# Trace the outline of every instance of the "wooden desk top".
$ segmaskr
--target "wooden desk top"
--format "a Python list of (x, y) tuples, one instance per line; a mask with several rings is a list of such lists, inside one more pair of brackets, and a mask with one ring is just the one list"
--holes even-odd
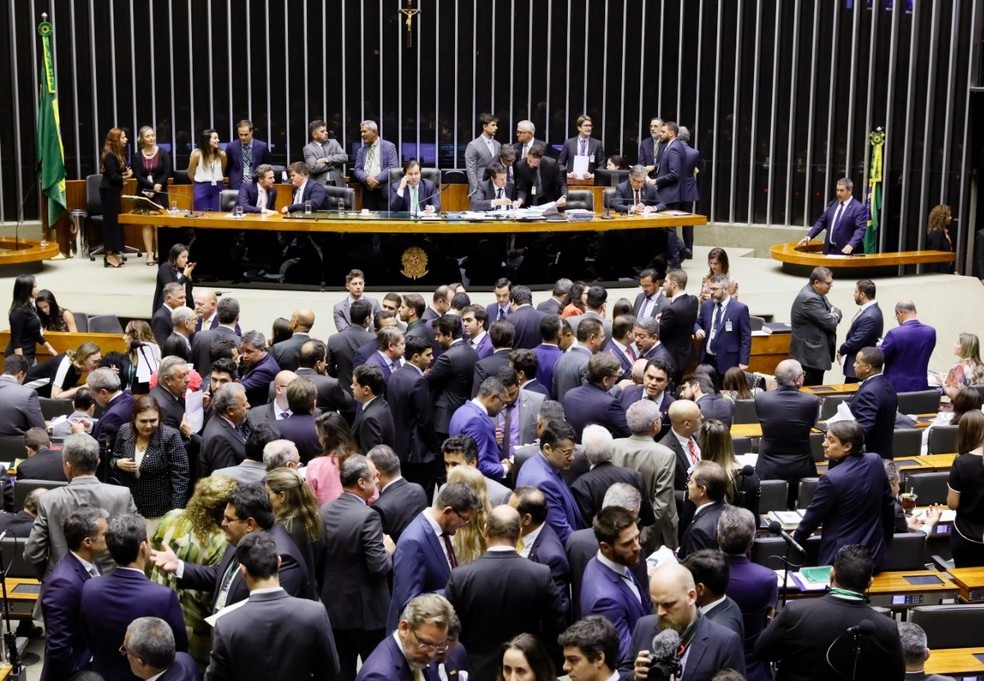
[(822, 255), (823, 243), (811, 243), (804, 247), (797, 247), (797, 242), (774, 244), (770, 249), (770, 258), (784, 263), (814, 267), (822, 265), (834, 270), (839, 269), (878, 267), (887, 267), (925, 263), (945, 263), (956, 261), (954, 252), (930, 250), (897, 252), (878, 254), (850, 255)]
[[(29, 578), (7, 578), (6, 582), (8, 597), (11, 601), (36, 601), (39, 597), (39, 593), (33, 593), (34, 590), (40, 590), (41, 583), (37, 579)], [(22, 590), (18, 591), (18, 586), (25, 587), (34, 587), (30, 590)]]
[(363, 233), (390, 233), (400, 230), (416, 233), (438, 234), (544, 232), (589, 232), (707, 225), (706, 216), (691, 214), (674, 215), (666, 212), (645, 216), (614, 216), (608, 220), (597, 217), (588, 221), (553, 222), (549, 221), (530, 222), (499, 220), (488, 220), (471, 222), (445, 219), (385, 219), (376, 214), (365, 216), (352, 212), (341, 218), (331, 213), (320, 213), (313, 217), (251, 214), (236, 219), (226, 212), (198, 213), (193, 218), (187, 215), (122, 213), (119, 217), (120, 224), (155, 226), (173, 228), (199, 227), (213, 229), (293, 231), (298, 232)]
[[(954, 592), (958, 590), (957, 585), (948, 578), (946, 574), (933, 570), (917, 570), (911, 571), (883, 572), (875, 576), (868, 594), (902, 594), (912, 592)], [(937, 578), (940, 582), (933, 584), (913, 584), (906, 580), (906, 577), (927, 577), (929, 576)]]
[(827, 384), (815, 386), (802, 386), (801, 391), (822, 397), (852, 394), (858, 390), (860, 383), (845, 383), (843, 384)]
[(932, 649), (930, 657), (925, 664), (925, 674), (953, 675), (960, 674), (980, 673), (984, 672), (984, 663), (977, 659), (974, 654), (984, 655), (984, 646), (977, 648)]
[(949, 470), (952, 466), (957, 454), (953, 453), (937, 454), (914, 457), (919, 461), (921, 469), (928, 469), (924, 472), (931, 470), (936, 471)]

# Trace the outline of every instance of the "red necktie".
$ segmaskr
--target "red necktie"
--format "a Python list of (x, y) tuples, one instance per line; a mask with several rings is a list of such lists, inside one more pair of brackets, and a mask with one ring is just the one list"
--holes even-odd
[(629, 358), (633, 363), (636, 359), (636, 356), (630, 344), (628, 347), (627, 345), (627, 354)]
[(458, 564), (454, 551), (450, 535), (446, 533), (442, 533), (442, 536), (448, 556), (449, 564), (452, 569), (456, 568)]
[(694, 440), (689, 438), (688, 445), (691, 463), (696, 465), (699, 461)]
[(641, 202), (640, 198), (640, 194), (639, 190), (635, 190), (634, 192), (635, 196), (635, 204), (637, 205)]

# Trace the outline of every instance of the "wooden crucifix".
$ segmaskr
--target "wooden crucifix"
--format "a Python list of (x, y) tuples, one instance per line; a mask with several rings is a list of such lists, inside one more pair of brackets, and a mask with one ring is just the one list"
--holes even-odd
[(406, 29), (405, 48), (412, 48), (412, 24), (414, 16), (420, 13), (420, 9), (413, 6), (414, 0), (407, 0), (407, 5), (399, 10), (400, 13), (406, 15), (405, 26), (406, 24)]

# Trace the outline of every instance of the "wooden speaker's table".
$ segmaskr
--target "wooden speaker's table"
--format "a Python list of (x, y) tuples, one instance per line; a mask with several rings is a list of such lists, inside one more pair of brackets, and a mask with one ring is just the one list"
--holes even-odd
[(770, 257), (782, 263), (782, 271), (798, 275), (808, 274), (814, 267), (823, 266), (833, 270), (835, 277), (873, 276), (873, 270), (888, 268), (897, 269), (903, 266), (932, 263), (951, 263), (956, 261), (954, 252), (930, 250), (851, 255), (823, 255), (823, 243), (811, 243), (804, 247), (798, 247), (797, 242), (774, 244), (770, 249)]

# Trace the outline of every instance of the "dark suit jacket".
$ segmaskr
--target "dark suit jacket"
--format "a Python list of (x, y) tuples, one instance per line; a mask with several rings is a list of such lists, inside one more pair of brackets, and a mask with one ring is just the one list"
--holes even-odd
[(884, 375), (892, 384), (897, 392), (919, 391), (928, 389), (927, 376), (929, 361), (936, 344), (936, 331), (933, 327), (923, 324), (917, 319), (911, 319), (886, 333), (880, 348), (885, 356), (885, 366)]
[(495, 437), (496, 424), (492, 418), (470, 399), (458, 409), (452, 417), (449, 427), (449, 435), (468, 435), (474, 439), (478, 449), (478, 469), (487, 477), (497, 481), (502, 481), (505, 477), (505, 471), (501, 463), (501, 451)]
[(672, 431), (668, 429), (659, 441), (659, 443), (671, 449), (676, 455), (676, 464), (674, 476), (674, 489), (677, 491), (686, 490), (686, 485), (687, 473), (691, 465), (689, 457)]
[(876, 374), (865, 379), (851, 398), (849, 404), (851, 411), (858, 423), (864, 429), (865, 452), (875, 453), (886, 459), (892, 459), (894, 455), (894, 433), (896, 413), (898, 409), (898, 400), (896, 391), (891, 382), (882, 374)]
[(722, 513), (728, 508), (728, 504), (723, 502), (714, 502), (701, 508), (683, 533), (681, 545), (678, 552), (678, 557), (682, 559), (691, 553), (703, 549), (718, 549), (717, 534), (717, 523)]
[[(620, 212), (629, 212), (636, 204), (634, 190), (631, 186), (628, 180), (618, 184), (615, 188), (614, 195), (611, 199), (610, 209)], [(645, 183), (640, 190), (640, 200), (644, 205), (656, 207), (660, 202), (660, 196), (653, 184)]]
[(337, 677), (339, 664), (328, 613), (321, 604), (290, 597), (284, 590), (251, 594), (246, 604), (219, 619), (213, 631), (213, 645), (206, 677), (211, 681), (221, 681), (250, 678), (279, 679), (314, 679), (329, 681)]
[(821, 296), (807, 283), (794, 300), (790, 311), (791, 325), (790, 357), (797, 359), (803, 367), (825, 371), (830, 369), (835, 353), (835, 344), (836, 328), (841, 319), (842, 314), (840, 310), (834, 311), (826, 296)]
[[(388, 169), (399, 167), (399, 157), (395, 144), (380, 138), (379, 142), (380, 164), (380, 173), (374, 178), (382, 185), (381, 190), (385, 191), (388, 180)], [(350, 166), (350, 173), (360, 184), (365, 184), (367, 176), (365, 169), (365, 156), (367, 147), (363, 144), (357, 151), (354, 165)]]
[(546, 314), (551, 315), (555, 314), (560, 315), (562, 308), (561, 303), (552, 297), (543, 301), (536, 305), (537, 310)]
[[(603, 351), (609, 353), (618, 360), (623, 371), (623, 375), (627, 377), (631, 375), (632, 366), (633, 362), (620, 347), (616, 345), (614, 340), (608, 340), (604, 346)], [(635, 347), (630, 344), (633, 353), (635, 353)]]
[[(573, 620), (580, 619), (585, 613), (581, 613), (580, 600), (585, 571), (588, 564), (597, 554), (599, 549), (599, 544), (593, 529), (589, 527), (571, 533), (564, 544), (571, 571), (571, 615)], [(648, 574), (646, 561), (641, 559), (639, 565), (631, 569), (636, 583), (643, 585), (643, 591), (648, 592)]]
[(693, 203), (700, 200), (700, 193), (697, 183), (696, 170), (701, 158), (699, 152), (684, 141), (682, 146), (683, 166), (683, 173), (681, 178), (680, 197), (681, 201), (685, 204), (691, 204), (686, 209), (693, 209)]
[(757, 415), (762, 429), (756, 472), (762, 480), (783, 479), (795, 485), (802, 477), (815, 477), (817, 473), (809, 445), (809, 434), (818, 416), (820, 401), (818, 396), (803, 392), (794, 386), (780, 386), (777, 390), (757, 394), (754, 398)]
[(619, 638), (621, 658), (629, 654), (632, 633), (639, 619), (651, 613), (651, 607), (648, 591), (648, 583), (636, 584), (638, 595), (630, 588), (622, 576), (600, 562), (596, 556), (589, 561), (585, 569), (580, 594), (580, 607), (581, 617), (593, 614), (605, 616), (614, 626)]
[[(502, 206), (493, 207), (491, 201), (497, 198), (497, 188), (493, 185), (492, 180), (487, 180), (481, 184), (475, 194), (471, 196), (469, 208), (473, 211), (505, 210)], [(503, 197), (512, 200), (516, 200), (516, 186), (512, 183), (507, 183), (503, 190)]]
[(659, 339), (673, 359), (674, 365), (678, 379), (692, 357), (692, 335), (698, 312), (698, 297), (687, 294), (681, 294), (672, 300), (670, 304), (661, 314), (659, 325)]
[[(280, 525), (274, 525), (267, 532), (275, 541), (281, 561), (278, 573), (281, 585), (289, 595), (317, 600), (317, 595), (309, 591), (309, 580), (304, 557), (291, 537)], [(235, 556), (236, 546), (228, 545), (218, 565), (204, 566), (186, 563), (182, 579), (177, 580), (178, 587), (212, 592), (212, 607), (213, 613), (220, 583)], [(249, 593), (241, 574), (237, 571), (232, 580), (227, 596), (226, 606), (246, 599)]]
[[(644, 388), (640, 385), (632, 385), (622, 390), (619, 399), (621, 405), (624, 410), (628, 410), (630, 406), (644, 397)], [(670, 425), (668, 410), (670, 405), (675, 401), (669, 390), (665, 390), (659, 405), (661, 416), (661, 433), (665, 434), (669, 431)]]
[(523, 201), (523, 207), (540, 205), (554, 201), (567, 194), (568, 190), (564, 171), (554, 159), (543, 157), (536, 169), (530, 168), (526, 160), (517, 160), (514, 167), (517, 187), (517, 198)]
[[(574, 166), (574, 156), (578, 155), (580, 149), (579, 134), (566, 140), (561, 150), (557, 160), (559, 165), (563, 167), (564, 171), (568, 173), (573, 172)], [(595, 169), (605, 167), (606, 154), (601, 141), (590, 136), (587, 140), (586, 151), (589, 158), (588, 172), (593, 173)]]
[[(243, 152), (242, 145), (237, 138), (226, 145), (227, 163), (227, 171), (230, 189), (239, 189), (244, 180), (243, 171)], [(254, 176), (257, 167), (262, 164), (272, 164), (273, 160), (267, 143), (263, 141), (253, 138), (251, 145), (251, 160), (249, 170), (249, 177)]]
[(269, 190), (263, 190), (255, 181), (242, 184), (239, 188), (236, 205), (242, 208), (244, 213), (261, 213), (261, 209), (258, 207), (259, 199), (259, 195), (262, 190), (266, 195), (266, 203), (265, 205), (268, 210), (275, 210), (276, 198), (276, 190), (272, 188)]
[[(649, 311), (649, 316), (654, 317), (658, 317), (665, 308), (669, 306), (669, 300), (660, 289), (654, 295), (655, 299), (654, 304)], [(633, 313), (637, 318), (641, 313), (644, 301), (647, 299), (644, 293), (639, 292), (635, 300), (633, 306)]]
[(383, 444), (394, 447), (396, 443), (396, 435), (393, 418), (386, 400), (381, 397), (377, 397), (364, 409), (358, 409), (352, 428), (352, 434), (363, 452), (367, 452), (376, 445)]
[[(897, 627), (892, 619), (881, 616), (861, 601), (848, 600), (828, 594), (820, 598), (789, 602), (760, 636), (755, 647), (757, 658), (779, 661), (778, 681), (805, 681), (821, 678), (851, 678), (855, 658), (851, 637), (844, 634), (848, 628), (868, 619), (875, 626), (872, 634), (860, 637), (861, 653), (858, 659), (856, 679), (883, 679), (887, 681), (901, 681), (905, 674), (901, 645)], [(839, 674), (835, 674), (827, 661), (833, 662)]]
[(626, 420), (624, 409), (617, 398), (594, 384), (586, 384), (567, 391), (562, 401), (566, 418), (574, 428), (579, 443), (585, 426), (592, 424), (601, 425), (610, 431), (614, 437), (628, 437), (630, 433)]
[(652, 136), (648, 136), (642, 140), (639, 146), (637, 163), (640, 165), (647, 166), (657, 166), (660, 160), (665, 146), (661, 141), (657, 142)]
[(391, 375), (387, 385), (387, 402), (391, 412), (395, 430), (400, 435), (395, 440), (395, 450), (401, 461), (418, 464), (433, 461), (440, 445), (435, 434), (434, 423), (434, 409), (426, 377), (414, 366), (407, 364)]
[(683, 196), (683, 179), (685, 175), (685, 156), (682, 140), (675, 139), (666, 145), (658, 167), (655, 185), (663, 202), (668, 205), (677, 204), (685, 200)]
[(342, 388), (349, 393), (352, 380), (355, 352), (361, 345), (371, 342), (375, 342), (376, 336), (362, 327), (350, 325), (338, 333), (332, 335), (328, 338), (327, 369), (329, 375), (338, 379)]
[(843, 359), (843, 369), (845, 377), (856, 378), (854, 363), (857, 352), (865, 347), (875, 347), (878, 339), (882, 337), (884, 325), (882, 312), (876, 301), (853, 319), (845, 339), (838, 350)]
[(101, 417), (94, 423), (91, 434), (100, 443), (101, 459), (103, 463), (108, 461), (113, 442), (121, 425), (131, 421), (134, 399), (133, 395), (127, 392), (123, 392), (114, 397), (106, 407)]
[(769, 614), (777, 599), (777, 586), (775, 572), (764, 566), (752, 563), (747, 556), (724, 554), (729, 567), (730, 575), (726, 593), (738, 606), (743, 615), (743, 627), (745, 634), (746, 678), (750, 681), (771, 681), (772, 676), (765, 661), (758, 659), (754, 652), (755, 644), (759, 636), (770, 621)]
[(585, 524), (590, 527), (596, 514), (602, 509), (604, 497), (611, 485), (618, 483), (628, 484), (639, 490), (642, 498), (641, 506), (639, 510), (639, 525), (644, 526), (652, 525), (655, 521), (651, 500), (647, 492), (641, 474), (636, 470), (616, 465), (610, 462), (604, 462), (596, 465), (589, 471), (580, 476), (570, 487), (578, 505), (581, 516)]
[(836, 199), (831, 202), (821, 216), (808, 233), (808, 237), (812, 239), (822, 231), (827, 230), (823, 249), (823, 254), (840, 254), (845, 246), (851, 245), (856, 253), (863, 252), (863, 242), (864, 234), (867, 228), (868, 211), (865, 205), (852, 197), (848, 203), (835, 227), (834, 222), (839, 203)]
[(744, 641), (745, 637), (742, 612), (738, 605), (729, 597), (725, 596), (724, 601), (716, 606), (707, 613), (706, 617), (710, 620), (733, 631), (738, 635), (740, 640)]
[[(432, 181), (422, 178), (417, 188), (418, 198), (418, 210), (422, 213), (427, 206), (434, 206), (435, 212), (441, 212), (441, 203), (439, 189)], [(411, 208), (411, 190), (409, 185), (404, 189), (402, 197), (397, 194), (400, 182), (395, 182), (390, 186), (389, 201), (389, 211), (409, 212)]]
[(204, 427), (199, 462), (198, 477), (208, 477), (214, 470), (238, 465), (245, 457), (245, 437), (230, 424), (226, 419), (219, 416), (213, 416)]
[(718, 394), (704, 394), (696, 402), (701, 412), (702, 418), (706, 420), (714, 418), (721, 421), (730, 428), (733, 423), (734, 411), (735, 407), (734, 402)]
[(41, 605), (46, 633), (44, 666), (40, 677), (45, 681), (54, 681), (68, 678), (74, 672), (84, 667), (92, 655), (79, 624), (79, 612), (83, 585), (92, 578), (75, 556), (66, 554), (54, 567), (44, 582), (41, 593)]
[(294, 333), (289, 339), (276, 343), (271, 347), (270, 352), (281, 370), (285, 370), (296, 371), (299, 365), (298, 363), (301, 346), (311, 338), (310, 334), (304, 333)]
[[(746, 671), (741, 641), (735, 632), (710, 620), (710, 618), (701, 616), (696, 627), (696, 633), (690, 645), (687, 661), (683, 671), (683, 677), (689, 681), (711, 681), (720, 670), (730, 668), (744, 676)], [(629, 654), (623, 657), (619, 670), (623, 681), (633, 678), (632, 672), (634, 661), (639, 652), (651, 649), (652, 640), (658, 632), (657, 615), (648, 615), (638, 620), (632, 636)]]
[(227, 339), (233, 341), (237, 348), (241, 350), (241, 337), (233, 329), (223, 326), (216, 326), (215, 328), (205, 331), (199, 331), (192, 338), (191, 360), (199, 374), (205, 377), (209, 375), (211, 364), (210, 351), (211, 345), (214, 341)]
[(173, 332), (172, 314), (172, 310), (163, 304), (157, 307), (152, 317), (150, 325), (153, 334), (158, 345), (162, 347)]
[(818, 565), (831, 565), (838, 549), (845, 545), (859, 543), (870, 550), (876, 566), (884, 564), (888, 558), (888, 543), (894, 534), (894, 503), (881, 458), (876, 453), (847, 456), (821, 476), (813, 497), (794, 535), (801, 546), (819, 525), (823, 525), (818, 561)]
[[(358, 673), (355, 681), (413, 681), (414, 676), (406, 657), (392, 635), (387, 635), (363, 664)], [(427, 678), (426, 669), (424, 678)]]
[(477, 357), (474, 349), (462, 341), (453, 343), (441, 356), (434, 360), (430, 369), (425, 376), (434, 401), (434, 427), (437, 433), (447, 433), (452, 415), (462, 404), (470, 398)]
[(393, 559), (393, 586), (392, 597), (387, 618), (387, 631), (393, 631), (399, 623), (399, 617), (406, 604), (413, 598), (424, 593), (438, 593), (442, 596), (451, 574), (451, 568), (441, 544), (442, 540), (435, 534), (433, 528), (423, 516), (425, 509), (406, 527), (397, 544)]
[(507, 316), (507, 320), (513, 323), (515, 327), (514, 348), (533, 349), (542, 343), (542, 336), (540, 332), (540, 324), (546, 314), (538, 311), (530, 305), (525, 305), (518, 308)]
[(580, 529), (584, 525), (572, 493), (558, 471), (553, 468), (542, 454), (538, 452), (523, 465), (519, 469), (516, 486), (531, 486), (542, 490), (547, 501), (547, 516), (546, 521), (554, 530), (561, 541), (565, 541), (573, 531)]
[[(24, 509), (15, 513), (4, 511), (0, 512), (0, 533), (5, 532), (9, 532), (11, 536), (25, 541), (29, 536), (33, 527), (34, 521), (34, 517)], [(4, 485), (4, 493), (6, 498), (7, 489), (12, 492), (10, 485)], [(12, 497), (10, 502), (12, 506)], [(7, 501), (5, 498), (5, 506)]]
[(317, 390), (317, 407), (323, 412), (335, 411), (348, 412), (354, 412), (356, 406), (354, 400), (344, 388), (339, 380), (330, 376), (319, 374), (313, 369), (305, 367), (298, 367), (295, 372), (298, 376), (302, 376), (311, 380), (315, 383)]
[(548, 568), (520, 557), (514, 550), (500, 551), (488, 551), (476, 561), (453, 569), (445, 593), (462, 623), (461, 642), (468, 648), (471, 665), (470, 671), (477, 679), (494, 678), (501, 667), (501, 645), (521, 633), (529, 633), (547, 642), (554, 641), (566, 625), (566, 611), (560, 591), (553, 582)]
[(21, 462), (17, 467), (17, 480), (32, 479), (68, 482), (63, 467), (62, 458), (60, 452), (45, 448), (40, 450), (33, 456)]
[(152, 315), (164, 304), (163, 287), (169, 283), (183, 283), (186, 295), (186, 301), (193, 303), (193, 286), (192, 282), (184, 277), (183, 273), (176, 269), (166, 260), (159, 265), (157, 275), (156, 288), (153, 302)]
[(739, 364), (748, 365), (750, 356), (751, 338), (750, 318), (748, 306), (731, 298), (724, 309), (718, 324), (718, 331), (713, 344), (714, 356), (709, 355), (709, 341), (716, 311), (716, 303), (712, 300), (705, 301), (701, 306), (697, 322), (698, 326), (705, 332), (706, 336), (703, 342), (704, 361), (713, 364), (722, 378), (729, 368), (737, 367)]
[(478, 394), (481, 383), (487, 378), (491, 376), (495, 376), (498, 370), (509, 365), (509, 355), (512, 349), (506, 348), (495, 350), (492, 354), (485, 358), (477, 361), (474, 368), (471, 392), (471, 397), (474, 398)]
[(292, 414), (290, 418), (277, 421), (276, 426), (280, 433), (282, 438), (292, 441), (297, 447), (302, 461), (306, 464), (312, 459), (323, 451), (318, 434), (314, 414)]
[(240, 382), (246, 390), (246, 397), (251, 407), (256, 407), (265, 404), (269, 398), (269, 386), (280, 369), (272, 353), (267, 352), (261, 360), (243, 373)]
[(565, 548), (552, 527), (544, 523), (529, 552), (528, 559), (538, 564), (545, 565), (550, 569), (553, 581), (562, 595), (564, 603), (564, 611), (567, 612), (570, 604), (568, 596), (571, 582), (571, 567)]
[[(304, 187), (300, 200), (287, 206), (288, 212), (304, 211), (305, 207), (305, 202), (310, 201), (312, 205), (312, 210), (317, 211), (323, 208), (326, 200), (326, 193), (323, 185), (309, 178)], [(292, 190), (292, 197), (296, 191)]]
[(177, 651), (187, 652), (188, 639), (176, 591), (150, 581), (145, 575), (130, 569), (119, 568), (110, 573), (87, 581), (83, 585), (78, 621), (93, 656), (91, 668), (108, 681), (129, 681), (132, 677), (126, 658), (120, 655), (118, 650), (130, 623), (138, 617), (152, 616), (162, 618), (171, 626)]
[(411, 482), (401, 477), (383, 489), (371, 508), (379, 514), (384, 532), (397, 542), (402, 533), (412, 520), (428, 505), (425, 491), (419, 484)]
[(322, 505), (320, 515), (325, 527), (325, 551), (322, 557), (323, 569), (320, 582), (322, 586), (321, 599), (336, 627), (348, 630), (375, 630), (384, 628), (390, 596), (388, 578), (392, 570), (392, 558), (383, 545), (383, 529), (379, 514), (373, 512), (361, 498), (344, 491), (339, 498)]
[(178, 429), (185, 414), (185, 401), (183, 397), (176, 397), (165, 388), (160, 382), (149, 392), (150, 396), (153, 397), (160, 407), (162, 420), (163, 425)]
[(160, 676), (158, 681), (199, 681), (199, 673), (197, 665), (195, 661), (189, 654), (181, 652), (176, 652), (174, 663)]

